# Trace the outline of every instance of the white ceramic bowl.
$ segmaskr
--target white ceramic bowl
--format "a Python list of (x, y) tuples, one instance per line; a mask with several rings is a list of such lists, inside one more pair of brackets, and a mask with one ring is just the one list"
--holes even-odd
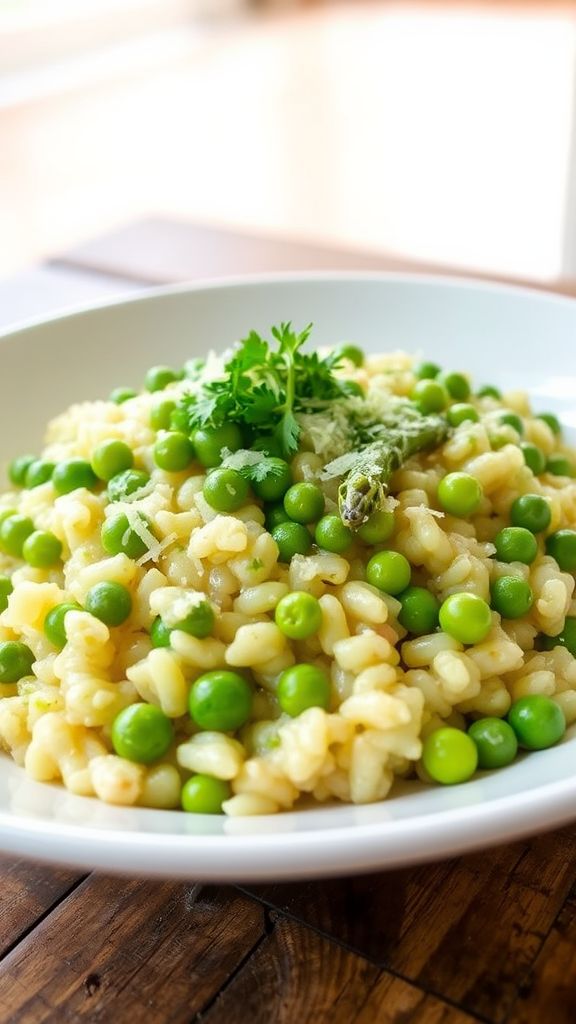
[[(576, 302), (557, 296), (469, 281), (401, 275), (315, 274), (277, 277), (157, 290), (131, 300), (86, 309), (0, 335), (0, 460), (40, 447), (46, 421), (75, 400), (105, 396), (115, 384), (138, 385), (147, 367), (158, 362), (175, 363), (228, 345), (252, 328), (266, 332), (271, 325), (290, 318), (299, 327), (313, 320), (315, 344), (355, 341), (371, 351), (400, 348), (419, 352), (452, 368), (471, 370), (477, 381), (529, 389), (536, 408), (557, 410), (569, 431), (576, 423)], [(261, 880), (337, 874), (396, 866), (447, 856), (555, 826), (576, 817), (576, 740), (573, 735), (555, 749), (524, 757), (500, 772), (482, 774), (468, 784), (452, 788), (407, 786), (384, 803), (362, 807), (332, 806), (262, 818), (232, 819), (102, 805), (96, 800), (71, 796), (62, 787), (33, 783), (5, 756), (0, 763), (0, 849), (38, 859), (122, 872), (202, 879)]]

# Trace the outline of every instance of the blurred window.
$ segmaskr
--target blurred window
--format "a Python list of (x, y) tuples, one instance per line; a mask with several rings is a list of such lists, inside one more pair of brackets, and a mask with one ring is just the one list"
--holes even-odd
[(200, 19), (204, 20), (236, 12), (246, 5), (246, 0), (0, 0), (0, 68), (1, 72), (19, 71), (78, 55), (85, 51), (94, 51), (150, 35), (194, 25)]

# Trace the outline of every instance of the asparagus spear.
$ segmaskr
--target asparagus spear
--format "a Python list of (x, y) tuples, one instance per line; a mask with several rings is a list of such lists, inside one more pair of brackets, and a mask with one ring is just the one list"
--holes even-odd
[(344, 479), (339, 488), (339, 506), (343, 523), (353, 529), (359, 528), (380, 505), (385, 496), (392, 473), (414, 454), (440, 445), (448, 436), (449, 428), (445, 419), (440, 416), (419, 414), (412, 409), (404, 415), (400, 413), (373, 430), (377, 437), (332, 462), (326, 467), (323, 476), (328, 477), (343, 475)]

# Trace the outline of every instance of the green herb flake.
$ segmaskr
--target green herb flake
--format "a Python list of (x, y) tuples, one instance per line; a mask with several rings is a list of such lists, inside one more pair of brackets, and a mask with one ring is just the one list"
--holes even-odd
[(184, 411), (191, 432), (201, 427), (217, 427), (228, 422), (272, 436), (277, 440), (286, 459), (295, 454), (298, 449), (301, 429), (295, 414), (319, 408), (336, 399), (346, 397), (345, 382), (337, 377), (333, 371), (339, 366), (339, 358), (333, 354), (321, 359), (316, 352), (304, 354), (301, 350), (309, 336), (312, 324), (299, 333), (293, 330), (290, 322), (272, 328), (271, 332), (276, 348), (253, 331), (235, 347), (224, 364), (222, 375), (216, 379), (203, 381), (194, 393), (187, 393), (181, 398), (178, 408)]

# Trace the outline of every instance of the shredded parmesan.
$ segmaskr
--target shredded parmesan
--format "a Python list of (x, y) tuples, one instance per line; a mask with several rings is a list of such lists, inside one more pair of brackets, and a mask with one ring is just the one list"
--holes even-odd
[(267, 457), (265, 452), (243, 449), (237, 451), (232, 453), (227, 448), (222, 451), (226, 453), (222, 465), (226, 468), (231, 468), (240, 471), (258, 464)]
[(150, 606), (153, 612), (161, 616), (165, 624), (170, 628), (174, 627), (185, 620), (192, 611), (199, 605), (209, 603), (205, 593), (184, 588), (174, 587), (162, 587), (153, 592), (150, 599)]
[(171, 533), (160, 541), (152, 533), (141, 513), (135, 509), (126, 509), (126, 514), (130, 528), (125, 533), (123, 539), (123, 544), (128, 541), (130, 530), (134, 532), (142, 541), (146, 545), (147, 551), (137, 560), (136, 564), (140, 566), (144, 564), (149, 560), (158, 561), (160, 556), (163, 551), (178, 539), (176, 533)]

